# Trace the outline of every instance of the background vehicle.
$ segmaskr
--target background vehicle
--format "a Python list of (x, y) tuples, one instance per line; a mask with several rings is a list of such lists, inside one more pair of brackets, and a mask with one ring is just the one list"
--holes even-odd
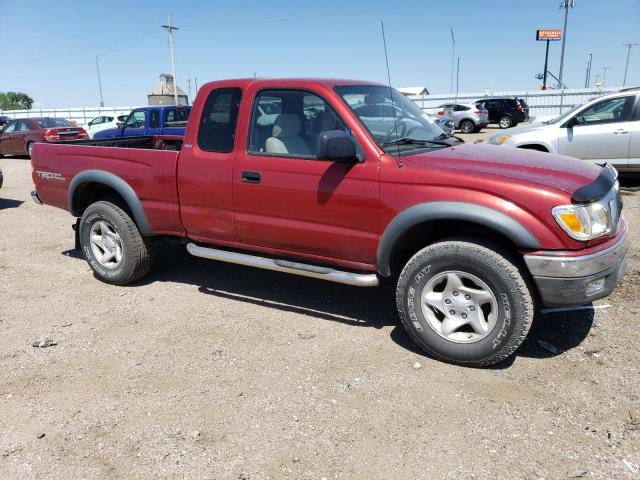
[(452, 117), (442, 115), (432, 114), (426, 113), (447, 135), (452, 135), (455, 129), (455, 122)]
[(32, 146), (37, 142), (47, 142), (68, 141), (88, 138), (86, 131), (82, 128), (76, 126), (64, 119), (60, 118), (51, 118), (45, 117), (41, 118), (18, 119), (10, 121), (3, 130), (0, 136), (0, 156), (5, 155), (31, 155)]
[[(148, 273), (152, 265), (151, 242), (154, 236), (175, 237), (195, 256), (365, 287), (377, 286), (381, 278), (397, 280), (396, 300), (400, 321), (416, 344), (438, 359), (466, 365), (487, 366), (511, 356), (525, 338), (532, 322), (535, 298), (548, 305), (583, 304), (610, 294), (625, 273), (626, 225), (622, 218), (615, 170), (535, 152), (463, 143), (448, 137), (411, 100), (383, 85), (338, 80), (246, 79), (207, 83), (200, 88), (182, 145), (165, 136), (79, 142), (75, 144), (35, 144), (33, 160), (34, 200), (69, 210), (76, 218), (77, 240), (97, 279), (119, 285), (134, 282)], [(282, 113), (266, 126), (259, 108), (263, 103), (278, 104)]]
[(549, 121), (515, 129), (508, 134), (499, 134), (491, 138), (489, 143), (537, 150), (571, 156), (597, 164), (610, 163), (620, 171), (640, 171), (640, 88), (632, 88), (604, 95), (583, 103), (556, 118)]
[(438, 107), (429, 109), (424, 109), (428, 113), (440, 116), (447, 116), (453, 118), (455, 124), (455, 128), (460, 130), (463, 133), (471, 133), (479, 131), (488, 125), (489, 121), (487, 110), (480, 106), (472, 104), (444, 104)]
[(184, 135), (187, 120), (192, 106), (172, 106), (158, 106), (137, 108), (131, 111), (121, 128), (112, 128), (96, 132), (92, 138), (98, 139), (152, 135)]
[(476, 106), (486, 109), (488, 112), (489, 123), (497, 124), (502, 128), (510, 128), (515, 126), (520, 123), (525, 122), (529, 119), (529, 108), (524, 99), (519, 98), (499, 97), (494, 98), (484, 98), (475, 102)]
[(110, 129), (122, 129), (124, 122), (128, 117), (128, 113), (123, 112), (116, 115), (104, 115), (95, 117), (89, 121), (85, 127), (89, 138), (94, 138), (94, 135), (98, 132)]

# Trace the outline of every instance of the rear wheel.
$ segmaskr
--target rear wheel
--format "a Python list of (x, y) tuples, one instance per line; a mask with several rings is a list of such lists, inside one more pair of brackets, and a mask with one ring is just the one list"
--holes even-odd
[(27, 155), (31, 158), (32, 154), (33, 142), (28, 142), (26, 146), (26, 151)]
[(466, 134), (473, 133), (475, 130), (475, 124), (470, 120), (467, 119), (460, 122), (460, 128), (461, 132)]
[(514, 124), (513, 120), (510, 116), (506, 115), (505, 115), (501, 117), (500, 118), (498, 123), (501, 129), (511, 128)]
[(127, 213), (120, 207), (112, 203), (104, 201), (99, 201), (89, 206), (85, 211), (80, 222), (80, 241), (83, 254), (98, 279), (110, 284), (123, 285), (134, 282), (148, 273), (152, 264), (151, 249), (147, 242), (141, 235), (136, 225)]
[(452, 363), (473, 366), (488, 366), (499, 362), (512, 355), (525, 339), (532, 321), (534, 310), (532, 297), (523, 276), (514, 262), (499, 247), (474, 241), (473, 239), (454, 239), (433, 244), (416, 253), (403, 269), (399, 279), (396, 293), (397, 305), (402, 324), (410, 336), (418, 346), (433, 357)]

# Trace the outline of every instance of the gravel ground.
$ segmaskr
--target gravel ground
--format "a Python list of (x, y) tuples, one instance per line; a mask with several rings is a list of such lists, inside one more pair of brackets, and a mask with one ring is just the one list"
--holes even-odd
[[(72, 219), (66, 212), (30, 202), (31, 183), (29, 159), (0, 158), (5, 180), (0, 202), (0, 479), (147, 479), (151, 478), (274, 479), (394, 478), (409, 479), (560, 479), (565, 478), (640, 479), (640, 393), (638, 317), (640, 313), (640, 193), (625, 194), (625, 215), (630, 224), (629, 270), (623, 284), (594, 310), (540, 315), (524, 345), (511, 360), (492, 369), (468, 369), (436, 362), (418, 353), (396, 322), (393, 293), (387, 288), (357, 289), (298, 277), (191, 258), (179, 246), (159, 245), (157, 264), (144, 282), (130, 287), (113, 287), (95, 280), (88, 265), (73, 248)], [(34, 349), (32, 342), (49, 338), (57, 345)]]

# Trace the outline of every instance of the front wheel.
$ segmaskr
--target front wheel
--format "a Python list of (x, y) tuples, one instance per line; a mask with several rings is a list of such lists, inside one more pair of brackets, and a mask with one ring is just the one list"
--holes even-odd
[(495, 364), (511, 356), (524, 340), (530, 328), (534, 311), (532, 296), (521, 272), (509, 256), (498, 247), (468, 239), (460, 239), (441, 242), (428, 246), (413, 256), (405, 266), (399, 278), (396, 294), (398, 312), (404, 327), (410, 336), (419, 347), (432, 356), (450, 363), (480, 367)]
[(112, 203), (104, 201), (99, 201), (89, 206), (85, 211), (80, 222), (80, 242), (83, 254), (98, 279), (107, 283), (118, 285), (123, 285), (131, 283), (141, 278), (148, 273), (152, 264), (151, 249), (147, 242), (141, 235), (135, 223), (123, 209)]
[(33, 142), (29, 142), (26, 147), (26, 151), (27, 155), (31, 158), (32, 156)]

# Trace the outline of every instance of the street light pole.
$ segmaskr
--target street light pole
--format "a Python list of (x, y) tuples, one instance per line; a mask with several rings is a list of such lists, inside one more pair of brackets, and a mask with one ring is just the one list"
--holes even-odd
[(99, 88), (100, 102), (100, 107), (104, 107), (103, 95), (101, 83), (101, 78), (99, 64), (99, 59), (106, 55), (110, 52), (114, 51), (113, 49), (109, 49), (95, 56), (98, 81)]
[(177, 82), (175, 64), (175, 58), (173, 38), (173, 31), (180, 29), (172, 25), (171, 15), (169, 12), (168, 17), (168, 25), (162, 25), (161, 27), (166, 29), (169, 34), (169, 44), (171, 53), (172, 71), (173, 76), (174, 96), (175, 104), (178, 105), (178, 101)]
[(627, 53), (626, 62), (622, 87), (625, 87), (626, 82), (627, 78), (628, 67), (630, 55), (631, 48), (634, 46), (638, 46), (640, 44), (636, 43), (625, 43), (627, 44), (623, 44), (623, 46), (626, 46), (628, 50)]
[(602, 87), (604, 88), (605, 87), (606, 77), (606, 73), (609, 68), (610, 70), (610, 67), (608, 66), (605, 66), (601, 67), (603, 71)]
[(561, 55), (560, 63), (558, 80), (561, 85), (563, 84), (563, 73), (564, 55), (565, 49), (566, 35), (568, 15), (569, 8), (574, 6), (574, 0), (561, 0), (560, 8), (565, 8), (564, 23), (562, 38)]
[(588, 88), (590, 83), (590, 76), (592, 63), (592, 59), (593, 55), (591, 53), (587, 55), (589, 55), (589, 59), (587, 63), (587, 68), (585, 80), (585, 88)]
[(453, 30), (451, 26), (449, 25), (451, 35), (452, 43), (452, 50), (451, 65), (450, 86), (450, 93), (453, 93), (453, 80), (454, 76), (455, 54), (455, 39)]
[(100, 107), (104, 107), (103, 95), (102, 90), (99, 65), (99, 59), (97, 55), (96, 58), (95, 56), (97, 72), (99, 89), (100, 103)]

